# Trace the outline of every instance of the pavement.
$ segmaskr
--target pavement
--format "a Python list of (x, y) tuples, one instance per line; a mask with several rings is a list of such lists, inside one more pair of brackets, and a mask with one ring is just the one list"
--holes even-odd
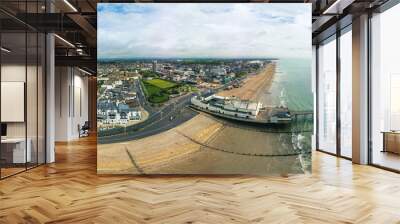
[(154, 135), (168, 130), (173, 128), (195, 117), (199, 113), (185, 107), (179, 109), (170, 111), (170, 112), (148, 124), (142, 128), (138, 130), (128, 131), (121, 135), (117, 135), (101, 137), (98, 138), (98, 143), (105, 144), (121, 142), (139, 139)]

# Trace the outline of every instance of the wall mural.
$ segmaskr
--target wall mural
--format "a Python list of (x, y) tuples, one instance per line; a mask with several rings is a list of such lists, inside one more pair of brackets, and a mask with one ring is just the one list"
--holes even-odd
[(98, 128), (98, 173), (103, 174), (246, 174), (265, 175), (310, 173), (311, 169), (311, 139), (313, 131), (313, 103), (311, 71), (311, 4), (216, 4), (192, 3), (188, 4), (126, 3), (99, 3), (98, 8), (98, 100), (97, 104)]

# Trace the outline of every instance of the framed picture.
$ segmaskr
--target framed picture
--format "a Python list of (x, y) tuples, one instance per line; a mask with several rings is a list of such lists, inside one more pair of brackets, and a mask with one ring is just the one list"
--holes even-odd
[(105, 174), (253, 174), (258, 175), (307, 173), (311, 171), (311, 139), (313, 131), (313, 97), (311, 89), (311, 64), (312, 60), (311, 37), (311, 4), (189, 3), (181, 4), (99, 3), (98, 8), (98, 100), (97, 104), (98, 128), (98, 173)]

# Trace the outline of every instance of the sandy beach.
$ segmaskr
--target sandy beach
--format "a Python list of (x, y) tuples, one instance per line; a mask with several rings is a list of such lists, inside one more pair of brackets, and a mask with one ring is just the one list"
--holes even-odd
[(287, 134), (279, 134), (278, 138), (275, 133), (268, 133), (251, 130), (245, 130), (227, 125), (204, 114), (200, 114), (182, 125), (157, 135), (137, 140), (121, 143), (98, 145), (98, 174), (173, 174), (179, 173), (184, 174), (244, 174), (248, 173), (257, 174), (264, 174), (299, 173), (303, 172), (298, 155), (279, 157), (261, 155), (281, 155), (290, 153), (291, 149), (288, 145), (282, 145), (279, 139), (291, 137)]
[(230, 90), (227, 90), (217, 93), (217, 95), (226, 97), (233, 96), (238, 97), (243, 100), (260, 101), (261, 93), (270, 89), (275, 74), (276, 64), (274, 63), (270, 63), (259, 73), (257, 75), (253, 75), (249, 77), (244, 80), (244, 85), (239, 88), (234, 88)]
[(98, 145), (98, 173), (121, 173), (125, 174), (132, 173), (138, 174), (144, 171), (153, 170), (158, 167), (164, 166), (174, 160), (180, 160), (197, 151), (200, 150), (201, 144), (203, 144), (221, 128), (223, 125), (205, 116), (197, 116), (180, 126), (159, 134), (149, 137), (137, 140), (120, 143), (106, 144), (102, 144)]
[[(290, 143), (292, 137), (290, 133), (281, 134), (264, 132), (249, 129), (243, 129), (238, 126), (231, 126), (207, 114), (200, 114), (179, 126), (159, 134), (141, 139), (120, 143), (98, 145), (98, 173), (105, 174), (113, 173), (122, 174), (250, 174), (274, 174), (303, 173), (301, 161), (299, 155), (281, 156), (270, 156), (274, 155), (284, 155), (294, 153)], [(274, 77), (276, 64), (272, 63), (266, 66), (259, 74), (250, 76), (245, 80), (242, 87), (220, 92), (218, 95), (225, 96), (234, 96), (245, 99), (258, 101), (270, 88)]]

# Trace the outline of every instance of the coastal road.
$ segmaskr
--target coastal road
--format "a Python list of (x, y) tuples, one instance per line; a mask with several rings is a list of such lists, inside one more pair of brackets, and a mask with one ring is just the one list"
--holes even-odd
[(139, 103), (149, 114), (150, 115), (156, 111), (151, 107), (146, 99), (144, 92), (141, 85), (140, 86), (140, 82), (137, 78), (134, 82), (135, 89), (139, 91), (137, 91), (137, 96), (139, 100)]
[(138, 130), (137, 132), (127, 133), (123, 135), (118, 135), (102, 137), (98, 138), (98, 143), (102, 144), (106, 144), (122, 142), (134, 140), (158, 134), (173, 128), (189, 120), (198, 114), (198, 113), (188, 108), (184, 108), (183, 111), (176, 115), (172, 121), (169, 116), (166, 116), (161, 119), (154, 122), (154, 123), (150, 124), (142, 129)]
[[(142, 138), (157, 134), (178, 126), (184, 122), (196, 116), (199, 113), (188, 108), (190, 104), (190, 99), (197, 94), (188, 94), (171, 100), (167, 105), (160, 108), (155, 108), (150, 106), (145, 96), (139, 80), (135, 80), (134, 85), (137, 90), (137, 95), (140, 104), (145, 110), (149, 112), (149, 117), (143, 122), (127, 127), (122, 133), (108, 136), (99, 136), (97, 141), (101, 144), (115, 143), (133, 140)], [(204, 90), (199, 95), (209, 94), (213, 94), (232, 84), (234, 82), (232, 81), (216, 89)]]

